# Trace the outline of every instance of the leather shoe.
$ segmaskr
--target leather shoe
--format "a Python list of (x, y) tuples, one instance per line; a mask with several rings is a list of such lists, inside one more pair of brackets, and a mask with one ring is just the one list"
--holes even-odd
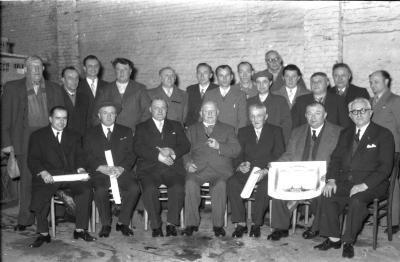
[(283, 237), (288, 237), (288, 230), (276, 230), (273, 232), (269, 235), (268, 235), (267, 239), (270, 240), (277, 241), (281, 239)]
[(169, 236), (177, 236), (177, 233), (176, 226), (171, 224), (168, 224), (166, 227), (166, 234), (167, 238)]
[(314, 249), (318, 249), (324, 251), (325, 251), (331, 248), (338, 249), (341, 247), (341, 242), (340, 240), (336, 242), (331, 241), (328, 237), (324, 242), (316, 246), (314, 246)]
[(252, 225), (250, 231), (249, 236), (252, 237), (260, 237), (260, 226), (254, 225)]
[(75, 230), (74, 231), (73, 235), (74, 239), (76, 239), (80, 238), (88, 242), (90, 242), (96, 240), (96, 238), (90, 235), (87, 230), (84, 230), (79, 232)]
[(243, 234), (248, 232), (248, 230), (247, 226), (242, 226), (238, 224), (235, 229), (236, 230), (232, 233), (232, 237), (235, 237), (240, 238), (244, 235)]
[[(399, 225), (396, 225), (392, 226), (392, 234), (396, 234), (400, 230)], [(384, 233), (388, 233), (388, 229), (387, 227), (384, 231)]]
[(103, 225), (99, 233), (99, 237), (109, 237), (111, 230), (111, 226), (107, 225), (104, 226)]
[(192, 236), (193, 234), (193, 232), (197, 232), (198, 230), (198, 226), (187, 226), (182, 232), (181, 234), (184, 235), (188, 236)]
[(223, 227), (213, 227), (213, 230), (216, 237), (223, 236), (227, 235), (226, 234), (226, 233)]
[(44, 235), (40, 234), (39, 235), (33, 243), (29, 245), (29, 247), (34, 248), (40, 247), (42, 244), (46, 242), (46, 243), (50, 243), (51, 242), (51, 238), (49, 234), (48, 235)]
[(161, 226), (160, 228), (152, 229), (152, 237), (162, 237), (164, 236)]
[(311, 229), (307, 229), (307, 230), (303, 232), (302, 237), (305, 239), (311, 239), (319, 235), (319, 231), (312, 231)]
[(116, 231), (121, 231), (121, 233), (125, 236), (133, 236), (134, 234), (133, 230), (129, 228), (129, 226), (128, 225), (120, 224), (117, 223), (116, 226)]
[(343, 248), (342, 257), (353, 258), (354, 256), (354, 249), (353, 245), (348, 243), (344, 243)]
[(14, 231), (25, 231), (27, 226), (19, 224), (18, 223), (15, 227), (14, 225)]

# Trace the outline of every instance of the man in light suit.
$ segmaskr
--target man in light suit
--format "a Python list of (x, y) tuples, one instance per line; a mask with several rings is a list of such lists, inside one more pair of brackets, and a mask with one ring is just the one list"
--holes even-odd
[(185, 221), (186, 227), (182, 234), (190, 236), (194, 231), (198, 231), (198, 227), (200, 223), (199, 210), (200, 200), (200, 186), (209, 181), (211, 198), (213, 231), (217, 237), (225, 235), (225, 230), (223, 229), (226, 204), (226, 181), (232, 174), (233, 169), (232, 164), (232, 159), (236, 157), (240, 151), (240, 145), (236, 137), (233, 127), (218, 121), (217, 121), (219, 113), (216, 103), (211, 101), (207, 101), (202, 104), (201, 113), (202, 121), (190, 126), (187, 131), (187, 135), (191, 145), (191, 149), (184, 159), (187, 172), (185, 188)]
[[(376, 198), (382, 197), (386, 194), (389, 183), (388, 178), (392, 170), (394, 154), (394, 139), (392, 134), (389, 130), (370, 121), (372, 113), (370, 102), (364, 98), (358, 98), (349, 103), (350, 116), (355, 125), (349, 126), (341, 132), (337, 145), (332, 154), (326, 177), (327, 182), (323, 191), (320, 222), (320, 235), (327, 237), (325, 241), (313, 248), (325, 251), (331, 248), (339, 249), (344, 242), (342, 257), (352, 258), (354, 254), (353, 245), (363, 225), (365, 219), (369, 214), (367, 206)], [(344, 210), (347, 205), (348, 209), (344, 233), (341, 237), (339, 216)]]
[[(372, 106), (373, 112), (372, 121), (390, 130), (394, 136), (395, 144), (395, 151), (398, 155), (400, 152), (400, 96), (399, 96), (390, 91), (391, 78), (390, 74), (382, 69), (373, 73), (369, 76), (371, 88), (374, 94), (372, 101)], [(400, 196), (399, 183), (396, 183), (394, 188), (392, 210), (392, 214), (393, 232), (395, 233), (399, 231), (400, 207)], [(398, 182), (400, 182), (398, 177)]]
[(262, 168), (258, 172), (260, 176), (257, 181), (258, 185), (257, 190), (254, 197), (255, 199), (254, 211), (252, 215), (252, 223), (249, 235), (253, 237), (260, 237), (260, 228), (264, 223), (264, 218), (268, 205), (269, 198), (267, 193), (268, 189), (268, 178), (267, 176), (269, 163), (278, 159), (285, 149), (284, 140), (281, 128), (267, 123), (268, 113), (266, 107), (262, 104), (252, 104), (249, 108), (249, 118), (252, 124), (239, 129), (238, 138), (241, 148), (241, 152), (234, 162), (234, 166), (236, 170), (235, 174), (228, 179), (227, 188), (228, 198), (231, 204), (231, 216), (232, 222), (236, 225), (232, 237), (242, 237), (244, 233), (247, 233), (245, 203), (240, 194), (254, 167)]
[(152, 101), (150, 109), (152, 118), (138, 125), (134, 143), (134, 150), (138, 157), (137, 166), (137, 173), (141, 186), (144, 206), (148, 213), (152, 230), (152, 237), (158, 237), (163, 236), (161, 216), (161, 209), (160, 202), (158, 198), (159, 192), (159, 186), (163, 184), (168, 187), (168, 213), (166, 229), (166, 236), (177, 236), (176, 226), (180, 224), (179, 215), (184, 203), (184, 192), (185, 172), (183, 164), (182, 156), (188, 152), (190, 148), (190, 144), (185, 135), (183, 125), (176, 121), (167, 119), (167, 102), (161, 98), (157, 98)]
[[(293, 129), (286, 152), (276, 161), (326, 161), (329, 163), (330, 156), (336, 146), (339, 136), (341, 128), (326, 121), (327, 114), (323, 105), (319, 103), (315, 102), (307, 106), (305, 116), (308, 123)], [(279, 240), (280, 238), (288, 236), (288, 229), (290, 225), (291, 210), (297, 203), (276, 199), (272, 199), (272, 210), (271, 227), (275, 230), (268, 238), (275, 241)], [(312, 228), (303, 233), (304, 238), (309, 239), (318, 235), (319, 223), (320, 196), (311, 200), (311, 211), (314, 215), (314, 220)], [(291, 206), (290, 210), (287, 205)]]

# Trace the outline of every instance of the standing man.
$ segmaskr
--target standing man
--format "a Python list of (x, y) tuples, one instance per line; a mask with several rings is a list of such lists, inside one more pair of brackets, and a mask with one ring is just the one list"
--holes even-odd
[[(325, 161), (329, 162), (331, 154), (335, 148), (340, 134), (341, 128), (326, 121), (327, 114), (323, 105), (317, 102), (313, 102), (307, 106), (305, 115), (307, 123), (293, 130), (286, 151), (277, 161), (281, 162), (288, 161)], [(271, 227), (275, 230), (267, 238), (276, 241), (283, 237), (287, 237), (290, 224), (290, 220), (292, 208), (296, 205), (288, 201), (273, 199), (271, 210), (272, 215), (271, 222)], [(303, 233), (303, 238), (310, 239), (318, 235), (319, 228), (320, 206), (320, 196), (311, 200), (310, 210), (314, 215), (314, 219), (312, 227)], [(287, 205), (291, 206), (290, 210)]]
[(179, 216), (180, 212), (183, 207), (184, 197), (184, 189), (185, 173), (183, 163), (182, 156), (188, 152), (190, 148), (190, 144), (184, 133), (184, 129), (181, 123), (167, 118), (167, 102), (159, 98), (155, 98), (152, 102), (150, 109), (152, 118), (138, 125), (134, 145), (135, 152), (138, 156), (137, 169), (137, 173), (142, 189), (144, 207), (148, 211), (152, 233), (152, 237), (158, 237), (163, 236), (161, 216), (161, 206), (158, 198), (159, 194), (159, 186), (163, 184), (168, 187), (168, 213), (166, 231), (166, 236), (177, 236), (176, 226), (180, 223)]
[(307, 122), (305, 117), (306, 107), (310, 104), (314, 102), (318, 102), (324, 105), (325, 109), (327, 113), (327, 121), (333, 124), (338, 125), (342, 127), (346, 127), (350, 124), (345, 103), (344, 98), (334, 93), (328, 92), (327, 91), (329, 84), (329, 80), (326, 74), (322, 72), (317, 72), (311, 75), (310, 84), (312, 93), (299, 97), (293, 107), (291, 112), (292, 114), (292, 118), (293, 128), (297, 127), (306, 123)]
[(211, 101), (215, 102), (217, 106), (219, 113), (218, 120), (223, 123), (233, 126), (235, 128), (235, 132), (237, 132), (239, 128), (243, 127), (247, 125), (247, 118), (246, 97), (245, 93), (241, 91), (236, 88), (231, 88), (231, 83), (233, 79), (233, 73), (231, 67), (228, 65), (221, 65), (216, 68), (216, 74), (219, 86), (219, 88), (211, 90), (205, 94), (204, 98), (204, 102)]
[(190, 85), (192, 86), (187, 87), (186, 91), (188, 96), (188, 112), (186, 117), (185, 126), (187, 127), (198, 122), (200, 114), (200, 110), (205, 92), (216, 88), (219, 86), (209, 81), (211, 81), (213, 74), (212, 68), (209, 64), (205, 63), (199, 63), (196, 69), (196, 73), (198, 84)]
[[(325, 251), (331, 248), (339, 249), (343, 241), (343, 249), (342, 256), (351, 258), (355, 255), (353, 245), (363, 225), (365, 219), (369, 214), (367, 206), (376, 198), (382, 197), (386, 194), (389, 183), (388, 178), (392, 170), (394, 154), (394, 139), (392, 134), (389, 130), (370, 121), (372, 113), (370, 102), (364, 98), (358, 98), (349, 103), (349, 114), (355, 125), (351, 125), (341, 132), (337, 145), (331, 156), (331, 160), (326, 177), (327, 182), (324, 189), (321, 207), (320, 235), (328, 237), (325, 241), (313, 248)], [(341, 233), (339, 216), (348, 206), (345, 228), (343, 237)]]
[(218, 121), (219, 111), (216, 103), (211, 101), (207, 101), (203, 103), (201, 110), (201, 117), (202, 121), (190, 126), (187, 131), (187, 135), (191, 144), (191, 150), (185, 157), (186, 178), (185, 191), (185, 219), (186, 229), (181, 233), (188, 236), (192, 235), (194, 231), (198, 231), (198, 227), (200, 223), (199, 208), (201, 199), (200, 194), (200, 187), (207, 182), (210, 184), (210, 191), (212, 210), (212, 217), (213, 229), (215, 236), (225, 236), (224, 223), (224, 215), (226, 207), (226, 181), (232, 174), (232, 159), (236, 157), (240, 151), (240, 145), (236, 137), (235, 132), (233, 127)]
[(81, 136), (77, 133), (67, 127), (68, 112), (66, 108), (57, 106), (51, 109), (49, 119), (50, 125), (42, 128), (32, 133), (29, 144), (28, 163), (29, 168), (32, 174), (32, 197), (31, 208), (35, 213), (37, 221), (37, 230), (39, 237), (29, 246), (35, 248), (39, 247), (45, 242), (49, 243), (51, 240), (48, 230), (48, 215), (50, 208), (50, 203), (52, 197), (58, 189), (70, 189), (76, 204), (76, 228), (73, 234), (74, 239), (80, 238), (86, 241), (93, 241), (97, 239), (93, 237), (87, 232), (91, 208), (92, 190), (90, 182), (86, 181), (62, 182), (54, 182), (54, 177), (58, 175), (73, 174), (85, 172), (84, 166), (85, 160), (82, 149)]
[(285, 149), (284, 139), (281, 128), (267, 123), (268, 114), (266, 107), (262, 104), (252, 104), (249, 108), (249, 118), (252, 124), (239, 129), (238, 138), (241, 148), (241, 152), (234, 162), (234, 166), (236, 170), (235, 174), (228, 179), (227, 188), (228, 198), (230, 202), (232, 212), (231, 216), (232, 222), (236, 225), (231, 237), (242, 237), (244, 233), (247, 233), (246, 216), (245, 203), (240, 194), (253, 168), (256, 167), (262, 168), (258, 172), (260, 176), (257, 182), (258, 186), (254, 197), (255, 201), (254, 211), (252, 215), (252, 223), (249, 236), (254, 237), (260, 237), (260, 228), (264, 223), (264, 218), (268, 205), (269, 198), (268, 193), (268, 164), (278, 159)]
[(238, 83), (232, 86), (235, 88), (237, 88), (246, 94), (246, 98), (249, 98), (257, 95), (258, 94), (256, 85), (253, 81), (253, 77), (254, 71), (253, 67), (249, 62), (245, 61), (240, 63), (239, 63), (237, 67), (239, 78), (239, 83)]
[[(147, 94), (146, 87), (142, 84), (130, 79), (134, 66), (132, 62), (125, 58), (117, 58), (112, 62), (116, 76), (116, 80), (108, 85), (100, 94), (100, 91), (95, 101), (95, 108), (98, 108), (98, 105), (106, 101), (110, 102), (110, 101), (117, 105), (121, 109), (116, 120), (116, 123), (130, 128), (134, 132), (137, 124), (144, 121), (150, 117), (148, 110), (150, 103), (150, 99)], [(97, 114), (99, 112), (94, 112), (93, 118), (95, 123), (100, 123)]]
[(176, 74), (174, 70), (170, 67), (163, 67), (159, 72), (161, 83), (158, 87), (147, 91), (151, 100), (157, 98), (161, 98), (167, 102), (168, 111), (167, 114), (167, 119), (177, 121), (183, 125), (186, 118), (188, 107), (188, 99), (187, 95), (185, 91), (181, 90), (175, 85), (176, 79)]
[(2, 144), (2, 152), (7, 154), (13, 151), (17, 157), (21, 174), (20, 178), (19, 199), (19, 208), (18, 221), (15, 230), (22, 231), (34, 223), (34, 217), (29, 208), (31, 201), (31, 187), (32, 177), (27, 165), (28, 141), (31, 133), (40, 128), (48, 125), (49, 110), (55, 106), (64, 105), (61, 87), (51, 82), (44, 80), (43, 75), (44, 68), (42, 60), (37, 56), (30, 56), (25, 61), (25, 78), (19, 80), (7, 82), (4, 87), (2, 98), (2, 118), (1, 122)]
[[(395, 144), (395, 150), (396, 154), (400, 154), (400, 96), (399, 96), (390, 91), (391, 77), (388, 71), (380, 70), (373, 73), (369, 76), (370, 86), (374, 94), (372, 101), (372, 108), (374, 113), (372, 117), (372, 121), (390, 130), (394, 136)], [(392, 216), (393, 232), (395, 233), (399, 231), (400, 207), (400, 196), (399, 183), (395, 183), (394, 193), (393, 193)]]
[[(116, 231), (121, 231), (122, 235), (129, 236), (133, 235), (133, 231), (129, 226), (134, 209), (139, 197), (140, 191), (132, 170), (135, 160), (135, 156), (133, 150), (133, 134), (131, 129), (115, 122), (120, 107), (112, 102), (105, 101), (98, 105), (97, 111), (100, 124), (88, 130), (84, 139), (84, 148), (87, 158), (88, 171), (91, 175), (91, 179), (94, 189), (94, 198), (99, 212), (100, 220), (102, 227), (99, 233), (99, 237), (109, 237), (111, 230), (112, 219), (109, 193), (110, 183), (110, 177), (116, 177), (121, 195), (122, 204), (117, 224), (116, 225)], [(106, 159), (105, 152), (110, 150), (113, 158), (114, 166), (109, 166)]]
[(80, 93), (84, 93), (88, 99), (88, 108), (87, 121), (88, 127), (92, 127), (93, 121), (93, 115), (96, 115), (96, 112), (94, 112), (94, 103), (95, 99), (99, 94), (103, 92), (106, 87), (109, 83), (99, 78), (99, 73), (101, 68), (101, 64), (99, 60), (95, 55), (89, 55), (84, 58), (83, 63), (83, 69), (85, 73), (85, 78), (79, 80), (77, 91), (78, 95)]
[(290, 135), (292, 123), (291, 122), (291, 118), (290, 109), (284, 98), (281, 96), (275, 95), (269, 92), (270, 87), (272, 83), (273, 75), (266, 71), (262, 71), (255, 74), (254, 77), (258, 91), (258, 95), (255, 96), (248, 99), (247, 102), (248, 107), (254, 104), (263, 104), (266, 108), (267, 113), (268, 111), (267, 123), (277, 126), (281, 127), (282, 129), (285, 141), (285, 145), (287, 143)]

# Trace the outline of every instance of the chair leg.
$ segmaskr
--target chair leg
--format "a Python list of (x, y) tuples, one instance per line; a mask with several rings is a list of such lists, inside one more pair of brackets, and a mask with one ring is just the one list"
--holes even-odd
[(269, 203), (269, 222), (270, 230), (272, 233), (272, 201), (270, 198)]
[(148, 229), (148, 214), (145, 208), (144, 211), (144, 230), (147, 231)]
[(96, 232), (96, 209), (95, 202), (94, 200), (92, 201), (91, 210), (92, 208), (91, 213), (91, 218), (89, 222), (89, 232)]
[(248, 200), (247, 201), (248, 206), (247, 211), (247, 220), (250, 221), (251, 224), (251, 220), (252, 204), (250, 199)]
[(376, 250), (377, 246), (377, 240), (378, 222), (378, 201), (376, 200), (374, 200), (373, 207), (373, 249)]
[(295, 234), (296, 227), (297, 217), (297, 207), (293, 210), (292, 217), (292, 233)]
[(226, 206), (224, 217), (224, 227), (227, 227), (228, 221), (228, 203)]
[(305, 226), (308, 227), (309, 219), (309, 206), (307, 203), (305, 206)]
[(185, 228), (184, 221), (184, 209), (183, 207), (180, 213), (180, 219), (181, 229), (184, 229)]
[(52, 233), (52, 237), (54, 238), (56, 237), (55, 222), (56, 224), (55, 219), (55, 210), (54, 195), (53, 197), (52, 195), (50, 208), (51, 218)]
[(391, 241), (392, 241), (393, 232), (392, 225), (393, 227), (392, 218), (392, 199), (389, 198), (388, 201), (386, 208), (387, 210), (387, 228), (388, 240)]

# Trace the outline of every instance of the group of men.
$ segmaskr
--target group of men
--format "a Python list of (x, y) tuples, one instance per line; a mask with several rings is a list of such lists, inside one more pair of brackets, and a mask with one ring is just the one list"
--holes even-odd
[[(15, 152), (21, 168), (20, 210), (16, 230), (20, 231), (33, 224), (36, 216), (39, 236), (30, 246), (37, 247), (51, 240), (48, 233), (47, 216), (52, 195), (60, 188), (70, 188), (78, 209), (74, 239), (95, 240), (87, 231), (91, 200), (94, 195), (102, 226), (98, 237), (108, 237), (111, 231), (112, 218), (109, 197), (110, 177), (116, 177), (123, 202), (115, 229), (128, 237), (134, 233), (129, 224), (140, 194), (150, 219), (153, 237), (163, 236), (158, 186), (163, 185), (168, 189), (168, 214), (166, 224), (166, 236), (176, 236), (180, 210), (184, 209), (186, 227), (181, 233), (191, 236), (200, 225), (199, 207), (201, 200), (200, 187), (208, 182), (211, 197), (213, 230), (216, 236), (225, 236), (224, 217), (228, 198), (231, 209), (231, 220), (236, 225), (232, 237), (241, 237), (248, 232), (245, 205), (240, 193), (253, 167), (260, 167), (250, 236), (259, 237), (268, 205), (268, 168), (272, 161), (305, 161), (322, 160), (328, 162), (327, 183), (322, 196), (311, 201), (311, 209), (314, 216), (314, 225), (303, 233), (303, 237), (309, 239), (319, 234), (329, 238), (316, 249), (324, 250), (343, 247), (343, 257), (354, 256), (353, 244), (367, 214), (367, 205), (376, 197), (382, 197), (386, 193), (395, 153), (400, 152), (400, 97), (390, 91), (391, 76), (384, 70), (373, 72), (369, 78), (374, 97), (370, 99), (367, 90), (351, 84), (352, 73), (348, 65), (343, 63), (334, 64), (332, 71), (335, 86), (330, 88), (328, 76), (322, 72), (312, 73), (309, 91), (306, 87), (300, 69), (294, 64), (283, 66), (283, 60), (277, 51), (271, 50), (264, 55), (268, 69), (255, 73), (250, 62), (240, 62), (237, 68), (240, 82), (233, 86), (234, 73), (230, 65), (220, 65), (215, 69), (216, 84), (212, 83), (214, 73), (210, 65), (201, 62), (196, 69), (198, 84), (187, 87), (186, 92), (176, 86), (176, 73), (172, 67), (162, 68), (159, 73), (161, 83), (158, 87), (147, 90), (145, 86), (131, 79), (134, 66), (130, 60), (118, 57), (112, 62), (117, 79), (110, 84), (99, 79), (100, 60), (91, 54), (82, 61), (86, 78), (80, 79), (78, 70), (71, 66), (62, 69), (63, 88), (43, 79), (43, 61), (34, 55), (26, 60), (26, 78), (5, 84), (2, 96), (2, 153)], [(267, 238), (274, 240), (288, 236), (288, 232), (292, 203), (273, 198), (271, 224), (274, 230)], [(90, 174), (89, 181), (54, 182), (53, 176), (85, 172)], [(397, 183), (394, 198), (393, 224), (398, 228), (399, 220), (399, 188)], [(347, 205), (349, 210), (344, 236), (340, 239), (339, 215)], [(104, 154), (110, 150), (115, 165), (110, 166)]]

